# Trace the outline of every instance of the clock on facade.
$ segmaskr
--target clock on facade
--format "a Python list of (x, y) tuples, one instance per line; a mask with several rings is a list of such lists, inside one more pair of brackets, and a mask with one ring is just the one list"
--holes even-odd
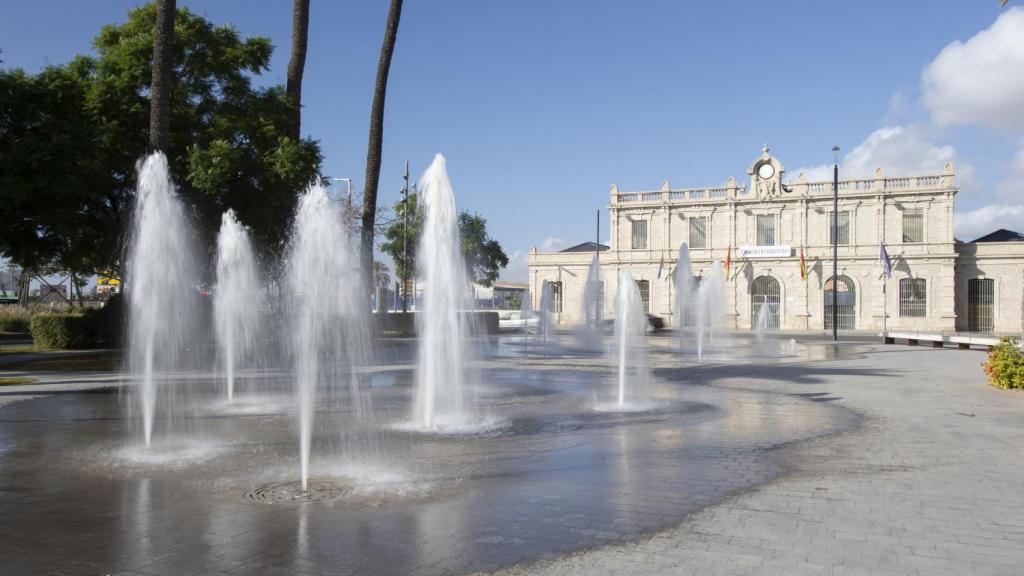
[(763, 163), (758, 169), (758, 176), (762, 179), (771, 179), (775, 172), (774, 166), (770, 163)]

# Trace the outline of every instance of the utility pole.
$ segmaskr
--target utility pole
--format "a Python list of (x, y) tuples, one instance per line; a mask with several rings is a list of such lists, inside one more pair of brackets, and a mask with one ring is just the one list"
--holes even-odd
[(402, 291), (403, 295), (402, 308), (403, 313), (408, 313), (408, 264), (408, 242), (409, 208), (408, 204), (409, 182), (409, 165), (407, 160), (404, 165), (402, 194), (403, 198), (403, 255), (402, 278)]
[(833, 336), (833, 341), (838, 341), (838, 315), (837, 300), (838, 280), (837, 276), (838, 268), (838, 154), (840, 149), (837, 144), (832, 150), (834, 155), (833, 201), (834, 200), (832, 231), (833, 268), (832, 281), (832, 305), (831, 316)]

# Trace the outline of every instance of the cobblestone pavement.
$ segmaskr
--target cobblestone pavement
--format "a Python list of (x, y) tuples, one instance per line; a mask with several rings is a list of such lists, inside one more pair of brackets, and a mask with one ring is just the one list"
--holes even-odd
[(649, 535), (640, 541), (591, 549), (558, 559), (516, 566), (503, 574), (578, 575), (670, 574), (674, 576), (715, 574), (954, 575), (979, 574), (1024, 575), (1024, 393), (998, 390), (987, 386), (979, 366), (985, 357), (981, 352), (872, 345), (863, 357), (817, 364), (812, 374), (793, 366), (741, 367), (662, 368), (658, 375), (712, 386), (793, 394), (851, 408), (864, 416), (861, 426), (854, 431), (797, 444), (778, 451), (789, 473), (767, 484), (732, 497), (689, 516), (680, 526)]

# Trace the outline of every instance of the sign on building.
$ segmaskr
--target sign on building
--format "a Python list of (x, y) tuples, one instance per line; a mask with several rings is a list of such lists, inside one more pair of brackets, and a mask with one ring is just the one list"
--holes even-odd
[(742, 246), (738, 248), (738, 258), (747, 258), (751, 259), (768, 258), (789, 258), (792, 254), (792, 247), (787, 245), (780, 245), (778, 246)]

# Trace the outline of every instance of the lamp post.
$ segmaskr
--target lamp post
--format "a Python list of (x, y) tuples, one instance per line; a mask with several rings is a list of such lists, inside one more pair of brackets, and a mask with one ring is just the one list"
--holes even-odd
[(837, 277), (838, 267), (838, 154), (840, 149), (837, 144), (832, 150), (834, 155), (833, 188), (833, 200), (834, 202), (832, 220), (832, 248), (833, 256), (832, 293), (832, 305), (831, 316), (833, 337), (833, 341), (838, 341), (838, 328), (837, 287), (838, 281)]
[(403, 187), (402, 191), (403, 201), (403, 255), (402, 278), (402, 290), (403, 294), (402, 305), (403, 314), (408, 312), (408, 293), (407, 295), (408, 277), (408, 199), (409, 185), (408, 187), (409, 174), (408, 161), (404, 163), (403, 178)]

